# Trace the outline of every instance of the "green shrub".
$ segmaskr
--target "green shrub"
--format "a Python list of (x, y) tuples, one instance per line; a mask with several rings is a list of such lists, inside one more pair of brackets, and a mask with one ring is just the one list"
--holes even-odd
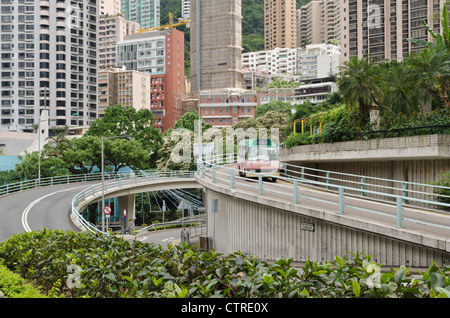
[[(437, 201), (443, 203), (450, 204), (450, 171), (448, 172), (442, 172), (440, 176), (440, 180), (432, 184), (440, 187), (438, 188), (434, 188), (434, 193), (439, 195), (436, 198)], [(450, 207), (445, 207), (444, 209), (450, 211)]]
[[(237, 252), (226, 256), (213, 251), (205, 252), (191, 246), (186, 245), (164, 248), (159, 245), (146, 244), (138, 241), (128, 242), (116, 237), (102, 236), (90, 233), (82, 233), (43, 230), (13, 236), (7, 241), (0, 244), (0, 258), (4, 258), (6, 266), (40, 285), (52, 295), (56, 296), (56, 286), (69, 297), (115, 298), (124, 297), (139, 297), (170, 298), (187, 297), (208, 298), (212, 297), (241, 298), (279, 298), (283, 297), (310, 298), (374, 297), (379, 298), (396, 297), (437, 298), (450, 296), (448, 272), (450, 267), (440, 268), (434, 264), (426, 272), (412, 275), (409, 268), (403, 266), (386, 272), (381, 270), (381, 266), (371, 261), (371, 257), (362, 253), (350, 253), (349, 257), (336, 257), (334, 262), (326, 263), (306, 262), (302, 269), (293, 266), (291, 259), (280, 259), (272, 264), (241, 252)], [(77, 278), (80, 284), (71, 285), (73, 272), (69, 271), (74, 266), (79, 269)]]
[(0, 289), (6, 298), (44, 298), (46, 297), (30, 284), (25, 282), (25, 280), (19, 275), (8, 270), (7, 267), (1, 264), (3, 262), (0, 262)]

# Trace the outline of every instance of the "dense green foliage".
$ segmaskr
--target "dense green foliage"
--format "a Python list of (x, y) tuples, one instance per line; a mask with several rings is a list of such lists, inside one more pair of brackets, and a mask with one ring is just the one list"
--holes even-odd
[(0, 258), (9, 269), (41, 286), (42, 290), (56, 295), (58, 286), (61, 294), (67, 297), (114, 298), (125, 297), (188, 298), (192, 297), (207, 298), (213, 297), (236, 298), (307, 298), (368, 298), (441, 298), (450, 296), (449, 267), (440, 268), (435, 264), (422, 274), (404, 266), (394, 269), (383, 269), (363, 253), (350, 253), (348, 257), (335, 256), (335, 262), (321, 263), (306, 261), (302, 268), (295, 267), (291, 259), (279, 259), (271, 264), (258, 258), (239, 252), (228, 255), (202, 251), (187, 245), (165, 248), (136, 241), (128, 242), (120, 238), (84, 233), (44, 230), (37, 232), (31, 232), (12, 236), (9, 240), (0, 244)]
[(0, 261), (0, 290), (6, 298), (45, 298), (44, 294), (41, 294), (39, 290), (30, 284), (26, 282), (24, 278), (17, 274), (8, 270), (6, 266), (2, 265), (1, 258)]
[[(439, 187), (434, 188), (434, 193), (440, 195), (435, 199), (440, 202), (447, 204), (450, 204), (450, 171), (446, 172), (442, 172), (440, 175), (440, 180), (432, 184), (437, 186)], [(442, 207), (446, 210), (450, 211), (450, 207)]]

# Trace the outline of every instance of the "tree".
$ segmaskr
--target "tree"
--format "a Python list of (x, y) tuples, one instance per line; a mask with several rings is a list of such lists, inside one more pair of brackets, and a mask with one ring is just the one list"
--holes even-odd
[(290, 102), (285, 102), (277, 100), (271, 100), (271, 101), (265, 104), (259, 105), (256, 107), (255, 113), (255, 117), (259, 117), (264, 115), (269, 111), (276, 111), (281, 113), (290, 114), (291, 114), (291, 110), (293, 107)]
[(132, 169), (144, 169), (148, 168), (146, 159), (148, 154), (146, 150), (142, 147), (141, 143), (135, 140), (130, 140), (119, 138), (109, 139), (104, 141), (104, 156), (105, 164), (111, 164), (114, 168), (114, 173), (117, 173), (121, 167), (129, 167)]
[[(198, 120), (198, 112), (194, 110), (193, 111), (184, 113), (175, 123), (175, 129), (181, 128), (185, 128), (193, 132), (195, 131), (195, 126)], [(210, 124), (206, 124), (203, 119), (201, 119), (202, 123), (202, 131), (206, 131), (208, 129), (212, 127), (212, 125)]]
[(418, 89), (422, 96), (423, 104), (423, 111), (430, 112), (433, 105), (439, 109), (440, 107), (440, 103), (439, 88), (443, 86), (448, 87), (450, 79), (450, 56), (446, 48), (441, 46), (442, 47), (430, 48), (426, 48), (418, 52), (414, 52), (408, 57), (407, 64), (411, 68), (414, 73), (413, 79)]
[(362, 124), (367, 124), (371, 110), (373, 106), (384, 107), (381, 103), (383, 99), (383, 95), (384, 89), (380, 69), (370, 62), (368, 58), (358, 59), (357, 57), (353, 57), (341, 67), (340, 75), (338, 79), (338, 85), (344, 101), (350, 110), (358, 110)]
[(416, 88), (416, 80), (414, 72), (406, 66), (405, 62), (400, 63), (396, 62), (389, 62), (387, 67), (383, 70), (384, 76), (384, 80), (386, 83), (386, 89), (384, 102), (387, 107), (395, 113), (399, 113), (408, 114), (419, 110), (419, 94)]
[(104, 117), (101, 118), (94, 121), (85, 135), (88, 136), (106, 137), (124, 135), (131, 135), (133, 139), (140, 142), (142, 146), (147, 152), (146, 160), (149, 167), (156, 167), (156, 162), (160, 156), (160, 152), (163, 142), (162, 135), (154, 125), (155, 120), (151, 111), (147, 109), (141, 109), (137, 111), (132, 107), (123, 107), (120, 105), (114, 105), (106, 108)]
[(80, 173), (81, 174), (85, 174), (92, 173), (96, 167), (101, 170), (101, 141), (99, 137), (95, 136), (86, 136), (86, 135), (79, 138), (75, 138), (70, 141), (70, 146), (66, 149), (62, 155), (62, 159), (66, 162), (68, 169), (74, 174)]
[[(16, 172), (20, 179), (28, 180), (35, 179), (39, 178), (39, 156), (38, 152), (25, 152), (25, 156), (18, 156), (23, 162), (16, 164)], [(45, 158), (41, 156), (41, 178), (56, 176), (60, 176), (67, 175), (69, 171), (68, 170), (65, 163), (62, 159), (54, 157)]]
[[(440, 109), (439, 101), (442, 101), (446, 107), (450, 107), (450, 72), (449, 68), (450, 52), (450, 30), (448, 6), (450, 5), (450, 1), (446, 1), (445, 5), (443, 6), (441, 23), (442, 29), (442, 34), (435, 33), (431, 27), (422, 19), (421, 22), (433, 38), (433, 43), (418, 39), (408, 39), (412, 43), (425, 46), (427, 48), (421, 52), (413, 54), (411, 60), (413, 66), (422, 71), (417, 74), (417, 76), (426, 76), (428, 79), (422, 79), (420, 84), (421, 88), (424, 93), (425, 111), (431, 111), (433, 102), (437, 108)], [(432, 63), (432, 65), (427, 65), (427, 63)]]

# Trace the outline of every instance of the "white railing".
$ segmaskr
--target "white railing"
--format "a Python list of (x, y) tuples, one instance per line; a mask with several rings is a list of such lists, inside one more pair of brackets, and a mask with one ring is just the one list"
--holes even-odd
[[(396, 226), (401, 228), (404, 221), (410, 221), (419, 224), (428, 225), (449, 230), (450, 226), (440, 224), (404, 217), (403, 212), (406, 202), (411, 206), (427, 207), (431, 210), (440, 209), (442, 213), (448, 215), (444, 210), (450, 210), (450, 204), (432, 200), (418, 198), (407, 194), (410, 193), (432, 196), (446, 197), (432, 192), (407, 189), (412, 185), (434, 190), (438, 188), (450, 189), (449, 187), (441, 187), (433, 185), (408, 182), (340, 173), (315, 169), (292, 165), (282, 164), (282, 172), (280, 176), (274, 176), (262, 173), (251, 173), (257, 176), (257, 182), (242, 182), (244, 178), (236, 176), (240, 172), (234, 164), (235, 154), (212, 156), (198, 161), (198, 177), (210, 179), (212, 183), (221, 182), (233, 189), (238, 186), (256, 189), (259, 195), (264, 196), (270, 194), (290, 196), (294, 204), (298, 204), (301, 199), (315, 200), (336, 206), (337, 213), (344, 214), (347, 208), (357, 209), (364, 212), (376, 214), (395, 219)], [(375, 197), (383, 197), (396, 207), (396, 215), (389, 214), (382, 210), (376, 210), (350, 205), (344, 202), (344, 194), (353, 196), (358, 192), (363, 198), (368, 195)], [(299, 185), (315, 188), (320, 188), (323, 195), (319, 198), (302, 195), (299, 190)], [(387, 182), (398, 186), (377, 185), (369, 184), (380, 189), (367, 189), (369, 179)], [(284, 182), (277, 183), (274, 189), (274, 183), (265, 183), (264, 178), (275, 178)], [(349, 176), (359, 180), (359, 182), (346, 180)], [(312, 178), (307, 178), (307, 169), (313, 172), (308, 174)], [(321, 172), (325, 175), (321, 177), (314, 173)], [(337, 184), (344, 181), (350, 185)], [(337, 175), (332, 178), (332, 174)]]
[[(143, 182), (152, 181), (161, 179), (184, 178), (193, 178), (195, 171), (144, 171), (138, 174), (123, 174), (114, 179), (108, 181), (104, 183), (104, 190), (106, 193), (109, 189), (118, 188)], [(92, 224), (84, 219), (81, 212), (77, 208), (92, 197), (91, 196), (97, 197), (101, 195), (102, 189), (102, 183), (98, 183), (86, 188), (75, 196), (72, 201), (72, 212), (73, 219), (77, 221), (81, 227), (85, 230), (108, 235), (109, 233), (102, 231)]]

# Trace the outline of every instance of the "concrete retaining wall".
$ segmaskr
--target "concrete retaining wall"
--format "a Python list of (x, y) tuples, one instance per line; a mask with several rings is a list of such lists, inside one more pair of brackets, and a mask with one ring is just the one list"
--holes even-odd
[[(408, 137), (379, 139), (301, 146), (281, 150), (281, 160), (286, 163), (322, 170), (380, 178), (426, 184), (438, 181), (442, 172), (450, 171), (450, 135), (428, 135)], [(415, 185), (408, 185), (409, 190), (408, 195), (416, 198), (430, 200), (428, 194), (420, 194), (413, 191), (431, 193), (433, 189)], [(397, 195), (403, 191), (402, 184), (384, 181), (376, 181), (367, 179), (366, 183), (380, 186), (389, 187), (396, 185), (399, 189)], [(346, 176), (343, 180), (360, 182), (360, 178)], [(381, 187), (371, 187), (367, 184), (366, 189), (380, 191)], [(325, 173), (315, 172), (316, 177), (324, 177)], [(351, 185), (343, 181), (334, 183), (340, 185)]]
[[(439, 265), (446, 263), (450, 258), (445, 238), (422, 237), (409, 232), (377, 225), (370, 225), (350, 220), (344, 220), (345, 216), (329, 215), (320, 211), (312, 211), (305, 208), (290, 212), (280, 208), (273, 202), (261, 200), (250, 196), (244, 200), (245, 194), (240, 193), (239, 198), (235, 195), (230, 195), (222, 189), (210, 187), (204, 184), (206, 211), (210, 211), (210, 200), (218, 198), (218, 213), (207, 213), (208, 223), (208, 231), (207, 235), (213, 239), (215, 248), (218, 252), (226, 254), (238, 251), (247, 252), (264, 259), (273, 260), (280, 258), (291, 258), (298, 263), (308, 260), (324, 262), (333, 261), (335, 256), (350, 256), (349, 252), (362, 252), (373, 256), (372, 260), (382, 265), (389, 266), (398, 266), (403, 265), (415, 267), (428, 267), (434, 261)], [(407, 242), (407, 237), (414, 243)], [(397, 236), (406, 240), (394, 238)]]

